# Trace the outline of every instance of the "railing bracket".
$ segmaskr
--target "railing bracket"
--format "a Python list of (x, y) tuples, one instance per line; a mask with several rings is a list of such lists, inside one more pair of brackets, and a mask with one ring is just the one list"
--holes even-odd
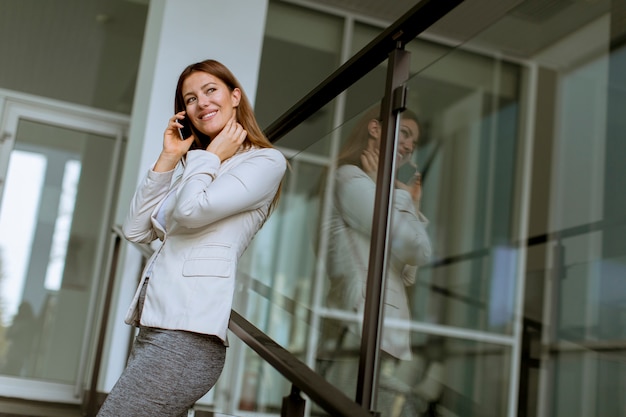
[(406, 106), (408, 91), (408, 87), (404, 84), (395, 89), (393, 92), (392, 101), (392, 110), (394, 114), (402, 112), (406, 110)]

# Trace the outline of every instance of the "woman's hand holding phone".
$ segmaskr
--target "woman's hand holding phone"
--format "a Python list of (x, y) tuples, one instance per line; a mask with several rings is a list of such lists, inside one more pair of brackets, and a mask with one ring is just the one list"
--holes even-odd
[(181, 111), (170, 118), (167, 128), (165, 129), (163, 141), (163, 148), (159, 157), (153, 169), (157, 172), (165, 172), (174, 169), (182, 157), (186, 154), (194, 140), (194, 135), (192, 134), (182, 141), (179, 129), (183, 126), (180, 122), (185, 116), (185, 112)]
[(181, 141), (189, 138), (193, 133), (190, 126), (189, 127), (190, 122), (186, 120), (177, 119), (179, 125), (178, 130)]

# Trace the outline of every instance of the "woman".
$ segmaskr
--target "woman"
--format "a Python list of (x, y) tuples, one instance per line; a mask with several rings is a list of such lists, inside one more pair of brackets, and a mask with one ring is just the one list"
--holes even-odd
[[(330, 281), (327, 302), (328, 307), (357, 313), (361, 319), (364, 310), (373, 215), (375, 202), (376, 180), (382, 124), (377, 107), (367, 112), (352, 132), (339, 155), (334, 181), (334, 195), (328, 227), (329, 242), (327, 260), (327, 271)], [(412, 358), (409, 329), (397, 326), (410, 320), (409, 301), (405, 287), (414, 284), (417, 267), (428, 262), (431, 256), (431, 247), (426, 228), (428, 222), (419, 210), (421, 195), (421, 178), (414, 168), (413, 173), (407, 183), (395, 179), (389, 236), (389, 260), (384, 297), (384, 325), (381, 342), (383, 354), (382, 374), (392, 374), (398, 360), (408, 360)], [(356, 359), (359, 351), (362, 322), (356, 319), (352, 321), (327, 321), (323, 336), (324, 353), (321, 357), (328, 369), (328, 377), (348, 393), (354, 392)], [(419, 139), (419, 124), (415, 114), (407, 110), (401, 114), (396, 161), (396, 169), (408, 163)]]
[[(126, 318), (126, 323), (138, 326), (139, 330), (126, 368), (101, 408), (98, 416), (186, 416), (188, 409), (214, 386), (223, 368), (227, 343), (227, 330), (233, 298), (237, 263), (244, 250), (275, 207), (287, 161), (270, 143), (259, 128), (251, 106), (239, 82), (223, 64), (212, 59), (189, 65), (180, 75), (175, 93), (175, 114), (171, 117), (165, 130), (162, 150), (156, 162), (136, 191), (123, 229), (125, 237), (132, 242), (147, 243), (159, 239), (163, 242), (146, 264), (141, 281)], [(190, 128), (191, 135), (183, 139), (178, 132), (185, 125)]]

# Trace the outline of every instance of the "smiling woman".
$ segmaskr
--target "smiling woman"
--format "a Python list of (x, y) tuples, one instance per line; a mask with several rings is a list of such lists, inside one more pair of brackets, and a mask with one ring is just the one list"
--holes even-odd
[(213, 137), (222, 130), (225, 125), (234, 115), (235, 109), (239, 103), (241, 96), (241, 91), (238, 87), (232, 89), (228, 87), (219, 79), (207, 73), (201, 72), (194, 72), (184, 81), (182, 92), (186, 109), (185, 113), (189, 120), (193, 120), (192, 124), (196, 125), (199, 132), (209, 137)]
[[(147, 243), (159, 239), (163, 244), (147, 262), (141, 281), (126, 318), (126, 323), (140, 328), (127, 367), (102, 406), (98, 416), (186, 416), (188, 409), (214, 386), (224, 366), (227, 345), (226, 336), (234, 292), (237, 263), (243, 252), (275, 207), (287, 162), (278, 150), (274, 149), (257, 124), (252, 108), (238, 81), (225, 66), (213, 59), (187, 66), (178, 79), (175, 98), (175, 114), (170, 118), (164, 133), (162, 152), (135, 193), (123, 229), (126, 238), (132, 242)], [(190, 129), (190, 135), (182, 140), (179, 133), (183, 120)]]

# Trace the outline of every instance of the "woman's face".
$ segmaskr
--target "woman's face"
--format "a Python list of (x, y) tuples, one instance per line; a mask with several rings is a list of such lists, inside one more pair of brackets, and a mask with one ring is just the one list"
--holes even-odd
[(419, 135), (419, 128), (415, 120), (409, 119), (401, 119), (399, 130), (398, 149), (398, 167), (409, 161), (413, 152), (417, 146)]
[[(419, 128), (415, 120), (406, 118), (408, 119), (401, 119), (399, 129), (399, 136), (398, 141), (396, 166), (399, 167), (410, 160), (411, 156), (417, 145), (419, 137)], [(370, 135), (375, 140), (370, 140), (369, 147), (372, 148), (380, 148), (381, 128), (380, 121), (374, 120), (375, 124), (374, 126), (370, 127)]]
[(241, 91), (236, 87), (232, 92), (222, 80), (212, 75), (205, 72), (194, 72), (185, 79), (182, 85), (182, 90), (183, 101), (185, 104), (186, 116), (200, 132), (212, 138), (219, 133), (234, 114), (241, 98)]

